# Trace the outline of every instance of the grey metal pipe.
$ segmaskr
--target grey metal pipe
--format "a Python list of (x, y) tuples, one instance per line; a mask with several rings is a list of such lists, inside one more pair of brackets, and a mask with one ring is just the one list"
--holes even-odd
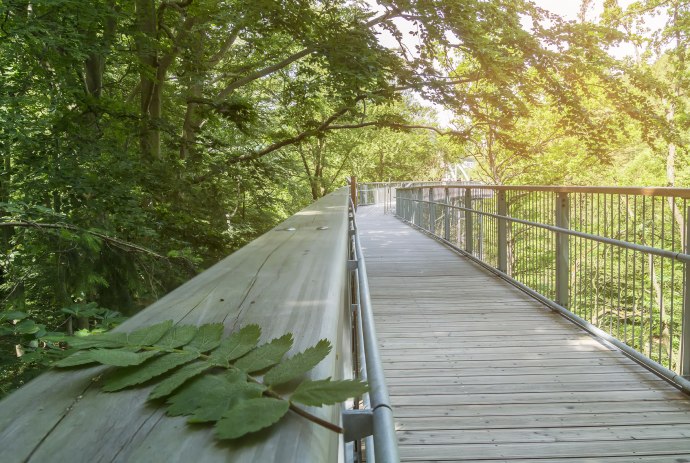
[(424, 229), (415, 225), (401, 217), (397, 217), (402, 221), (426, 234), (447, 246), (458, 253), (470, 259), (514, 286), (553, 309), (572, 322), (578, 325), (596, 337), (605, 341), (615, 346), (628, 356), (664, 379), (685, 393), (690, 395), (690, 380), (646, 357), (629, 346), (565, 308), (500, 271), (438, 236), (429, 233)]
[[(628, 242), (572, 230), (549, 225), (501, 215), (458, 206), (448, 206), (458, 210), (467, 211), (484, 216), (487, 216), (515, 223), (518, 223), (548, 230), (554, 232), (587, 239), (613, 245), (620, 247), (676, 260), (683, 262), (690, 263), (690, 255), (679, 252), (675, 252), (643, 245)], [(444, 204), (429, 201), (412, 199), (406, 199), (414, 202), (436, 204)]]
[[(359, 379), (366, 381), (368, 380), (366, 354), (364, 345), (363, 330), (363, 326), (361, 312), (361, 291), (357, 290), (357, 330), (358, 344), (359, 366)], [(376, 459), (374, 450), (375, 446), (372, 435), (365, 438), (366, 459), (367, 463), (375, 463)], [(371, 409), (371, 403), (369, 393), (366, 393), (362, 398), (365, 409)], [(356, 233), (353, 239), (356, 240)]]
[(358, 268), (357, 272), (360, 296), (359, 310), (362, 327), (363, 344), (367, 359), (367, 374), (370, 388), (369, 397), (374, 417), (373, 430), (374, 448), (376, 461), (380, 463), (396, 463), (400, 461), (393, 415), (379, 351), (373, 315), (367, 276), (366, 265), (363, 254), (355, 219), (353, 218), (355, 229), (355, 253), (358, 263)]

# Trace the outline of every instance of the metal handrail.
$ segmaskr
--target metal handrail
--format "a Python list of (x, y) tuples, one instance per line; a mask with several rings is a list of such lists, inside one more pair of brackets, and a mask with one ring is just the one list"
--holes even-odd
[[(361, 245), (352, 200), (351, 202), (351, 224), (353, 232), (353, 238), (354, 256), (356, 260), (357, 288), (356, 309), (358, 348), (358, 352), (360, 356), (360, 378), (368, 381), (369, 391), (364, 400), (364, 406), (371, 410), (372, 418), (373, 438), (367, 442), (367, 463), (376, 461), (380, 463), (396, 463), (400, 461), (398, 451), (393, 414), (379, 351), (368, 283), (366, 265)], [(371, 451), (373, 440), (373, 453)]]
[(579, 237), (603, 243), (610, 244), (623, 248), (647, 253), (661, 257), (665, 257), (683, 262), (690, 262), (690, 254), (679, 252), (675, 252), (649, 246), (640, 245), (621, 240), (604, 237), (555, 226), (511, 217), (477, 210), (460, 206), (449, 205), (443, 202), (422, 200), (410, 198), (404, 200), (420, 203), (431, 204), (480, 215), (494, 218), (508, 222), (523, 224), (566, 235)]
[[(472, 189), (482, 189), (500, 191), (548, 192), (561, 193), (588, 193), (621, 194), (651, 196), (674, 197), (690, 199), (690, 189), (686, 188), (670, 187), (635, 187), (599, 186), (543, 186), (521, 185), (509, 186), (511, 185), (495, 185), (477, 184), (472, 186)], [(431, 188), (447, 188), (457, 187), (464, 188), (469, 185), (465, 182), (442, 182), (433, 184), (429, 183), (420, 186)], [(412, 186), (396, 188), (399, 190), (414, 190), (419, 187), (412, 184)]]

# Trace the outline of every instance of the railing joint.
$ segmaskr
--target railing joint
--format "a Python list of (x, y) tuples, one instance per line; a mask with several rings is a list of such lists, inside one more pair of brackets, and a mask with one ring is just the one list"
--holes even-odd
[(344, 434), (344, 441), (349, 442), (359, 440), (369, 436), (373, 435), (373, 410), (369, 409), (351, 409), (342, 411), (342, 419)]

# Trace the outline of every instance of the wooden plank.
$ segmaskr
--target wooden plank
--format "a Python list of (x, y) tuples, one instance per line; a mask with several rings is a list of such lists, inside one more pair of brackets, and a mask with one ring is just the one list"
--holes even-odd
[(599, 441), (622, 441), (631, 440), (684, 439), (690, 438), (690, 427), (681, 425), (677, 424), (595, 426), (550, 428), (546, 427), (527, 427), (520, 429), (511, 428), (507, 429), (466, 429), (460, 433), (453, 430), (435, 429), (425, 433), (420, 433), (408, 430), (398, 433), (400, 445), (416, 445), (420, 444), (433, 445), (437, 444), (460, 445), (519, 443), (581, 442), (586, 443), (593, 443)]
[[(621, 441), (605, 441), (588, 443), (574, 442), (553, 442), (543, 445), (536, 445), (532, 443), (514, 443), (501, 445), (493, 444), (482, 444), (458, 446), (454, 445), (409, 445), (401, 446), (400, 452), (402, 461), (481, 461), (501, 459), (509, 461), (529, 459), (538, 459), (551, 458), (561, 461), (566, 458), (591, 458), (598, 462), (601, 457), (642, 456), (653, 456), (666, 455), (669, 462), (673, 462), (670, 456), (686, 455), (690, 454), (690, 439), (631, 440)], [(429, 453), (433, 451), (433, 458)]]
[[(257, 323), (263, 328), (263, 340), (293, 331), (296, 339), (293, 353), (324, 338), (330, 339), (335, 346), (328, 359), (314, 370), (313, 376), (341, 378), (350, 374), (348, 363), (349, 339), (344, 306), (347, 248), (347, 195), (344, 189), (309, 207), (166, 296), (123, 324), (118, 330), (128, 331), (140, 326), (169, 319), (185, 323), (223, 322), (227, 332), (249, 323)], [(75, 371), (50, 371), (0, 402), (0, 441), (3, 451), (3, 462), (44, 461), (175, 461), (220, 462), (280, 461), (288, 454), (295, 461), (333, 461), (338, 458), (340, 443), (337, 435), (294, 416), (262, 435), (263, 441), (256, 445), (220, 445), (214, 440), (212, 427), (188, 427), (182, 418), (163, 418), (160, 410), (145, 405), (149, 387), (110, 394), (100, 392), (92, 380), (102, 368)], [(340, 413), (339, 406), (313, 410), (322, 419), (338, 422)]]
[(479, 417), (473, 416), (469, 417), (447, 416), (419, 417), (409, 416), (397, 426), (399, 430), (416, 431), (436, 430), (499, 429), (554, 428), (585, 426), (615, 426), (636, 425), (643, 426), (679, 424), (690, 430), (690, 410), (687, 411), (656, 411), (652, 413), (641, 413), (623, 412), (579, 414), (570, 413), (564, 414), (517, 416), (487, 415)]
[(623, 391), (615, 390), (603, 392), (549, 392), (499, 393), (489, 394), (485, 393), (463, 394), (459, 391), (454, 394), (431, 394), (435, 391), (431, 386), (425, 395), (412, 396), (392, 394), (391, 398), (393, 405), (415, 405), (446, 406), (493, 404), (533, 404), (558, 403), (587, 403), (616, 401), (627, 402), (662, 401), (678, 401), (687, 402), (687, 398), (674, 390), (657, 390)]
[[(532, 393), (585, 392), (601, 392), (612, 393), (626, 391), (659, 390), (667, 386), (671, 392), (671, 387), (661, 379), (655, 380), (634, 380), (622, 381), (612, 384), (608, 381), (551, 382), (542, 383), (526, 382), (518, 382), (498, 384), (468, 384), (442, 385), (434, 384), (433, 391), (438, 395), (454, 395), (460, 393), (473, 395), (482, 393), (489, 394), (507, 394)], [(409, 396), (416, 397), (428, 394), (430, 390), (429, 385), (410, 385), (403, 382), (391, 382), (390, 386), (394, 387), (394, 396)]]
[(543, 403), (536, 407), (530, 403), (514, 404), (516, 403), (455, 405), (431, 405), (425, 404), (399, 405), (395, 407), (395, 416), (404, 423), (406, 417), (473, 417), (478, 419), (487, 416), (509, 416), (524, 417), (526, 424), (532, 416), (551, 415), (567, 416), (572, 414), (625, 413), (689, 412), (687, 401), (677, 401), (651, 401), (635, 403), (622, 401), (618, 402), (611, 401), (601, 402), (565, 402)]
[[(599, 373), (583, 374), (579, 373), (569, 374), (550, 374), (546, 372), (539, 375), (499, 375), (463, 376), (459, 375), (434, 378), (434, 384), (439, 387), (458, 385), (469, 385), (514, 384), (518, 381), (525, 384), (559, 383), (564, 384), (583, 382), (595, 382), (612, 383), (631, 381), (653, 381), (661, 379), (650, 372), (642, 371), (629, 371), (631, 372)], [(423, 376), (415, 377), (402, 377), (388, 378), (388, 383), (402, 386), (429, 385), (429, 379)], [(674, 389), (670, 384), (665, 383), (668, 389)]]

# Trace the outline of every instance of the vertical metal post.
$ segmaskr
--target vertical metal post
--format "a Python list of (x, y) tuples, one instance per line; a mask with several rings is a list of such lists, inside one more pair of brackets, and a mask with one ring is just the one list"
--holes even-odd
[[(395, 213), (398, 217), (402, 217), (401, 201), (398, 201), (396, 197), (396, 199), (395, 208)], [(399, 196), (399, 192), (396, 192), (396, 196), (397, 198)], [(392, 196), (392, 189), (390, 192)], [(392, 198), (391, 201), (392, 203)]]
[[(570, 273), (569, 266), (569, 235), (560, 233), (556, 233), (556, 276), (555, 280), (556, 288), (556, 302), (563, 307), (568, 307), (569, 303), (569, 277)], [(568, 193), (558, 193), (556, 197), (555, 211), (556, 217), (556, 226), (560, 228), (570, 229), (569, 204), (569, 197)]]
[(422, 206), (423, 194), (423, 190), (420, 186), (417, 189), (417, 195), (416, 210), (415, 214), (416, 218), (417, 219), (415, 223), (418, 227), (422, 228), (423, 223), (422, 218)]
[(432, 186), (429, 190), (429, 230), (431, 234), (435, 234), (436, 209), (435, 204), (431, 204), (434, 202), (434, 189)]
[(451, 211), (450, 207), (450, 203), (449, 188), (446, 187), (444, 190), (445, 195), (444, 218), (444, 238), (446, 241), (450, 241), (450, 211)]
[[(497, 254), (498, 262), (498, 270), (507, 274), (507, 221), (499, 218), (497, 222), (498, 231), (497, 235), (498, 243), (497, 242), (498, 250)], [(499, 190), (497, 196), (497, 212), (499, 216), (507, 216), (507, 211), (506, 192), (503, 190)]]
[[(690, 380), (690, 263), (684, 262), (684, 286), (683, 305), (682, 324), (680, 354), (680, 375)], [(690, 207), (686, 208), (685, 225), (685, 248), (684, 253), (690, 254)]]
[(358, 204), (357, 199), (357, 185), (356, 176), (351, 176), (350, 181), (350, 193), (354, 209), (356, 212)]
[(472, 193), (471, 188), (465, 188), (465, 198), (464, 202), (465, 212), (465, 250), (468, 254), (472, 255), (474, 250), (473, 227), (473, 216), (470, 210), (472, 209)]

